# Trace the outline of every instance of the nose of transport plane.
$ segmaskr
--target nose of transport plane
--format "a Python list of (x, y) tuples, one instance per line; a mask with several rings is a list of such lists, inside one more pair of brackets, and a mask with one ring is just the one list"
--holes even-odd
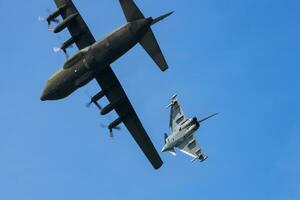
[(46, 85), (43, 90), (42, 94), (40, 98), (41, 101), (51, 100), (55, 100), (56, 94), (57, 91), (52, 82), (48, 81)]
[(50, 96), (50, 93), (48, 88), (47, 85), (44, 89), (40, 98), (41, 101), (44, 101), (49, 100)]

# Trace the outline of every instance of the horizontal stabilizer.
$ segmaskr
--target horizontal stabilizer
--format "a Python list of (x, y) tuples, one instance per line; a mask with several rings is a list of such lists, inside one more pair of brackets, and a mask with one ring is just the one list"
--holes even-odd
[(157, 41), (151, 29), (148, 30), (148, 31), (143, 37), (140, 42), (141, 45), (149, 55), (159, 67), (162, 71), (166, 71), (168, 69), (168, 65), (157, 42)]
[(120, 3), (126, 18), (128, 22), (132, 22), (139, 19), (143, 19), (144, 17), (144, 16), (140, 10), (134, 2), (133, 0), (119, 0)]

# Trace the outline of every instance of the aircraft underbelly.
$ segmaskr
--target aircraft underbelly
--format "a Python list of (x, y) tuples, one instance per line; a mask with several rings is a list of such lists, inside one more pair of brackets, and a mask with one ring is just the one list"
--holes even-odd
[(93, 73), (85, 67), (83, 66), (74, 66), (74, 67), (67, 69), (63, 70), (52, 79), (51, 79), (49, 84), (52, 89), (52, 99), (62, 99), (68, 96), (78, 89), (79, 88), (85, 85), (91, 81), (94, 77)]
[(176, 142), (176, 145), (174, 146), (178, 147), (179, 146), (194, 134), (194, 131), (190, 131), (185, 133), (184, 133), (179, 137), (178, 138)]
[(72, 69), (71, 74), (70, 80), (68, 84), (67, 84), (70, 88), (72, 91), (71, 93), (80, 88), (84, 86), (89, 83), (89, 82), (93, 80), (94, 76), (94, 72), (92, 70), (88, 70), (85, 66), (80, 66), (80, 67), (76, 69)]
[(100, 71), (105, 67), (109, 65), (123, 55), (134, 46), (138, 43), (134, 38), (131, 33), (128, 32), (128, 34), (115, 34), (114, 37), (111, 36), (103, 40), (98, 42), (89, 49), (85, 55), (84, 60), (81, 60), (69, 68), (61, 71), (59, 75), (56, 76), (57, 81), (52, 81), (57, 83), (57, 87), (55, 97), (55, 99), (61, 99), (67, 97), (79, 88), (85, 85), (91, 81), (94, 77), (94, 68)]
[(92, 54), (97, 63), (98, 66), (105, 66), (109, 65), (115, 61), (122, 56), (138, 43), (136, 39), (129, 31), (125, 30), (121, 30), (114, 33), (108, 37), (94, 44), (91, 49), (92, 49)]

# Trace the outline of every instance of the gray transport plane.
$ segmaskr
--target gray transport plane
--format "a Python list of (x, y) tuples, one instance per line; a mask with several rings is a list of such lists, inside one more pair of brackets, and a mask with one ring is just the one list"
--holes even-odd
[[(80, 51), (66, 61), (61, 69), (49, 78), (41, 96), (41, 101), (63, 99), (71, 94), (79, 88), (85, 85), (95, 79), (102, 89), (100, 92), (91, 98), (90, 104), (94, 104), (101, 110), (101, 114), (105, 115), (114, 110), (118, 114), (118, 118), (107, 127), (112, 134), (112, 129), (117, 129), (120, 124), (124, 124), (155, 169), (160, 168), (163, 163), (159, 155), (145, 130), (118, 79), (112, 69), (111, 64), (122, 56), (137, 44), (139, 43), (156, 63), (162, 71), (168, 70), (168, 66), (154, 35), (150, 27), (172, 14), (172, 12), (156, 18), (150, 17), (146, 18), (134, 2), (133, 0), (118, 0), (127, 19), (127, 23), (113, 32), (103, 39), (96, 41), (84, 20), (71, 0), (54, 0), (57, 10), (51, 14), (45, 19), (48, 23), (49, 29), (52, 22), (59, 23), (53, 30), (54, 33), (58, 33), (67, 28), (71, 35), (70, 39), (63, 43), (60, 49), (67, 54), (67, 48), (75, 43)], [(109, 104), (103, 108), (99, 105), (98, 101), (104, 97), (108, 98)], [(60, 17), (64, 20), (60, 23), (58, 17)], [(108, 18), (102, 20), (110, 20)]]
[(168, 152), (175, 156), (176, 154), (175, 147), (180, 149), (184, 153), (194, 158), (192, 161), (199, 160), (202, 162), (208, 158), (202, 151), (199, 145), (196, 140), (195, 135), (196, 132), (199, 128), (201, 123), (214, 116), (218, 114), (217, 113), (209, 116), (203, 119), (199, 120), (196, 117), (188, 119), (185, 116), (177, 98), (177, 94), (171, 98), (171, 104), (167, 107), (171, 107), (170, 116), (170, 127), (172, 131), (171, 135), (169, 136), (165, 133), (165, 144), (163, 148), (162, 147), (162, 152)]

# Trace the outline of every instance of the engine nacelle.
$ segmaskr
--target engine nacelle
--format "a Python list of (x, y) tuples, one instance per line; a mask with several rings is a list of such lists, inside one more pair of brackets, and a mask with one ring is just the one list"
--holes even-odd
[(122, 120), (120, 116), (119, 118), (112, 122), (108, 127), (108, 129), (112, 130), (113, 129), (118, 127), (122, 122)]
[(195, 125), (193, 125), (189, 127), (186, 131), (187, 134), (190, 134), (197, 130), (197, 126)]
[(59, 33), (60, 32), (73, 22), (79, 14), (80, 13), (75, 13), (73, 14), (68, 17), (63, 21), (55, 28), (53, 32), (55, 33)]
[(62, 44), (61, 49), (64, 51), (72, 45), (77, 41), (77, 38), (73, 37), (71, 37), (71, 38)]
[(196, 127), (197, 130), (200, 126), (200, 124), (197, 118), (195, 116), (192, 120), (192, 122)]
[(51, 25), (49, 24), (53, 21), (55, 21), (55, 20), (62, 12), (66, 7), (66, 5), (60, 7), (59, 8), (47, 17), (47, 21), (49, 25)]
[(96, 95), (91, 98), (91, 102), (96, 102), (105, 96), (105, 95), (104, 91), (100, 91), (100, 92), (96, 94)]
[(123, 99), (119, 99), (121, 100), (116, 101), (112, 103), (111, 103), (102, 109), (101, 114), (101, 115), (105, 115), (109, 113), (113, 110), (123, 102)]

